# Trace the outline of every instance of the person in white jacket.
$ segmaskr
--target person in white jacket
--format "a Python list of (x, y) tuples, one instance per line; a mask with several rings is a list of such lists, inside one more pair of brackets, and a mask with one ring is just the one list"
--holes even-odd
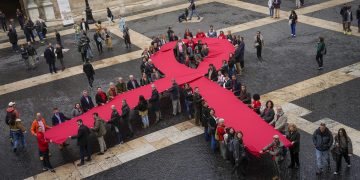
[(273, 18), (274, 13), (273, 0), (268, 0), (268, 5), (270, 13), (270, 17)]

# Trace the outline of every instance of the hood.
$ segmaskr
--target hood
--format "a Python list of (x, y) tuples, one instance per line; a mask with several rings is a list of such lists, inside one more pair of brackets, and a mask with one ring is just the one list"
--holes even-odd
[(13, 112), (15, 110), (14, 107), (8, 107), (6, 110), (6, 112)]

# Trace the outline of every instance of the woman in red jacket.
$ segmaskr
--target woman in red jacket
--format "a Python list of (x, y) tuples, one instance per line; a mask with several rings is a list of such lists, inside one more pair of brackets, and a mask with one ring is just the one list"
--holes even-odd
[(221, 118), (218, 121), (218, 123), (216, 131), (216, 139), (219, 143), (220, 149), (220, 153), (225, 160), (226, 158), (226, 148), (224, 140), (225, 129), (224, 120), (225, 119)]
[(43, 170), (45, 171), (49, 170), (54, 173), (55, 171), (50, 163), (49, 156), (49, 147), (48, 143), (45, 138), (44, 135), (44, 131), (42, 127), (40, 126), (39, 125), (38, 130), (36, 136), (37, 136), (40, 159), (43, 161)]

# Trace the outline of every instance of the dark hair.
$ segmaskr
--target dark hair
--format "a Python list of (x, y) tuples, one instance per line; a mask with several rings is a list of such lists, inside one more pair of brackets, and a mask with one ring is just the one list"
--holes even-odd
[(96, 112), (94, 113), (93, 114), (93, 115), (98, 116), (98, 113)]
[(56, 107), (54, 108), (52, 109), (54, 110), (58, 110), (58, 108)]
[(256, 101), (260, 100), (260, 95), (258, 94), (254, 94), (253, 97), (254, 100)]
[(323, 37), (319, 37), (320, 42), (324, 42), (324, 38)]
[(140, 102), (145, 101), (145, 99), (143, 95), (140, 95), (139, 97), (139, 101), (142, 101)]
[(337, 136), (338, 140), (340, 140), (340, 131), (344, 132), (343, 133), (344, 138), (345, 137), (347, 144), (349, 142), (347, 134), (345, 129), (344, 128), (340, 128), (338, 131), (338, 135)]
[(271, 103), (271, 107), (269, 108), (273, 108), (274, 107), (274, 103), (270, 100), (268, 100), (265, 105), (266, 109), (267, 108), (267, 104), (270, 103)]
[(243, 138), (243, 134), (241, 130), (240, 130), (236, 132), (236, 138), (238, 134), (241, 134)]
[(78, 119), (77, 122), (79, 122), (83, 123), (82, 119)]

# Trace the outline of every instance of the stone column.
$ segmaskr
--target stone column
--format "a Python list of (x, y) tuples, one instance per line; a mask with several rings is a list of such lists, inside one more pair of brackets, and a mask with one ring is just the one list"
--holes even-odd
[(39, 12), (38, 8), (39, 8), (37, 4), (33, 1), (35, 0), (28, 0), (27, 3), (26, 5), (25, 3), (26, 11), (27, 11), (30, 18), (30, 19), (34, 21), (38, 19), (39, 17)]
[(53, 4), (50, 0), (41, 0), (40, 3), (41, 1), (41, 5), (44, 11), (44, 15), (46, 20), (54, 20), (55, 18), (55, 16)]

